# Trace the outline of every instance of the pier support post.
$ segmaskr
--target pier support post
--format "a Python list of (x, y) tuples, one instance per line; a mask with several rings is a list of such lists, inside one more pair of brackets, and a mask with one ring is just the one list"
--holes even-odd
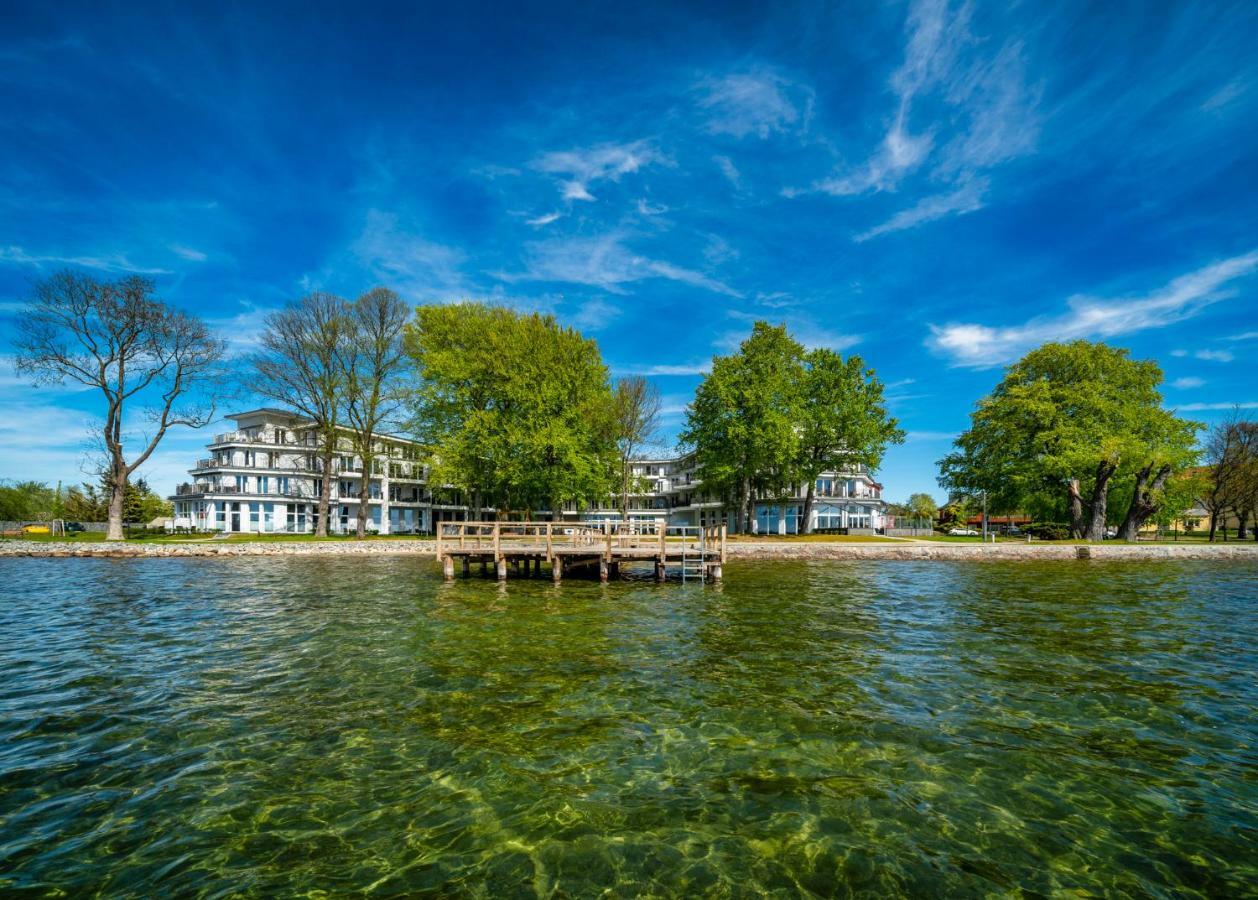
[(552, 575), (553, 581), (557, 583), (562, 580), (563, 561), (561, 556), (554, 556), (552, 560)]
[(540, 556), (533, 559), (533, 576), (540, 578), (542, 569), (542, 561)]
[(600, 558), (599, 563), (599, 576), (600, 582), (606, 583), (609, 579), (609, 575), (610, 563), (604, 558)]
[(504, 582), (507, 578), (507, 559), (499, 557), (496, 563), (497, 579)]
[(666, 579), (666, 566), (663, 557), (656, 560), (655, 571), (657, 582), (664, 582)]
[(449, 555), (444, 555), (442, 558), (443, 574), (444, 580), (449, 581), (453, 580), (454, 576), (454, 564), (453, 557)]
[(482, 577), (486, 577), (488, 574), (488, 565), (487, 558), (482, 556), (480, 559), (480, 573)]
[(470, 559), (465, 555), (462, 559), (462, 573), (463, 577), (467, 578), (470, 574)]
[(613, 561), (609, 564), (610, 576), (612, 579), (617, 580), (620, 578), (620, 561)]
[(722, 580), (722, 567), (720, 563), (713, 565), (709, 569), (711, 578), (714, 582), (718, 582)]

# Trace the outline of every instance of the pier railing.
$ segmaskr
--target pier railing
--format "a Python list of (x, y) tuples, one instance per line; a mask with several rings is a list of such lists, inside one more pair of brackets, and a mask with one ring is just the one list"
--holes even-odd
[(497, 559), (506, 554), (535, 554), (550, 559), (557, 553), (587, 552), (610, 557), (631, 554), (650, 554), (663, 558), (681, 553), (699, 554), (701, 558), (725, 561), (726, 526), (669, 526), (662, 520), (625, 522), (608, 520), (604, 522), (585, 523), (508, 521), (459, 521), (437, 523), (436, 556), (451, 552), (492, 554)]

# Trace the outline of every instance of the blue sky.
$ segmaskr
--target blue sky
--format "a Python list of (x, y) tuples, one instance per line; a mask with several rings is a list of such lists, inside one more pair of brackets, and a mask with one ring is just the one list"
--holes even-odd
[[(549, 311), (597, 338), (614, 373), (646, 373), (659, 381), (671, 437), (711, 354), (729, 351), (759, 318), (787, 323), (801, 341), (859, 354), (881, 374), (909, 441), (890, 452), (880, 477), (892, 499), (935, 487), (935, 463), (1005, 364), (1045, 339), (1103, 338), (1164, 366), (1167, 404), (1208, 423), (1237, 403), (1258, 409), (1252, 364), (1258, 340), (1258, 5), (1251, 3), (922, 3), (457, 5), (122, 5), (6, 4), (0, 47), (0, 327), (6, 339), (31, 282), (63, 267), (152, 274), (163, 296), (208, 318), (241, 354), (248, 351), (268, 310), (315, 287), (351, 295), (383, 283), (417, 304), (476, 298)], [(5, 348), (0, 373), (0, 476), (80, 480), (90, 394), (25, 386)], [(181, 479), (207, 435), (174, 434), (144, 470), (163, 492)]]

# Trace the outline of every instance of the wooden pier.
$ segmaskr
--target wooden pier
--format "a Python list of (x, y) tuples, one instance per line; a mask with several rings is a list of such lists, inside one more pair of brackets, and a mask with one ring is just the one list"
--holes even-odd
[(544, 564), (558, 583), (566, 571), (596, 570), (601, 581), (619, 577), (622, 564), (650, 563), (659, 582), (667, 579), (670, 568), (684, 580), (720, 581), (726, 556), (726, 526), (667, 526), (662, 519), (652, 523), (562, 523), (515, 521), (485, 522), (443, 522), (438, 525), (436, 551), (445, 579), (453, 580), (457, 559), (466, 577), (475, 563), (487, 574), (490, 565), (499, 580), (507, 579), (509, 570), (522, 577), (541, 577)]

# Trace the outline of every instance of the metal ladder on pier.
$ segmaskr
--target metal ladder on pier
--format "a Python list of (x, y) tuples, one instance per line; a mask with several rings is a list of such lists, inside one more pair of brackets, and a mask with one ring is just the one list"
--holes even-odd
[(683, 583), (696, 578), (701, 582), (706, 581), (706, 549), (704, 535), (700, 529), (698, 547), (693, 547), (688, 535), (683, 532), (682, 551), (682, 567), (681, 571)]

